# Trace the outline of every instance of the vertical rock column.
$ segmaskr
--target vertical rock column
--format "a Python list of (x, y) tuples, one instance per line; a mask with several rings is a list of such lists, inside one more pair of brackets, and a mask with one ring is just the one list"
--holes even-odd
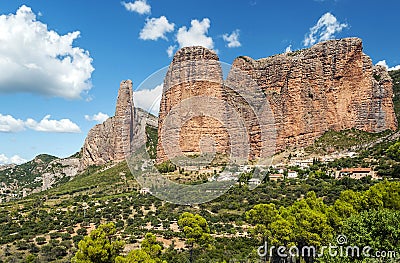
[(222, 109), (218, 109), (212, 102), (217, 101), (223, 102), (223, 87), (222, 70), (220, 65), (218, 56), (213, 52), (200, 46), (184, 48), (178, 51), (175, 55), (164, 80), (164, 90), (160, 105), (158, 133), (157, 158), (158, 163), (171, 159), (180, 155), (188, 155), (211, 152), (224, 153), (229, 153), (229, 137), (224, 122), (224, 114)]
[(134, 112), (132, 85), (132, 80), (127, 80), (121, 82), (118, 95), (115, 114), (114, 135), (115, 142), (114, 143), (114, 160), (123, 160), (128, 152), (130, 151), (130, 145), (133, 138)]

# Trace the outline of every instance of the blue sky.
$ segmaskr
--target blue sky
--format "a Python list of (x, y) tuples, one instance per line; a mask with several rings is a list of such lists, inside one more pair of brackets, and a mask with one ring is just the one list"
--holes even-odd
[[(231, 63), (235, 57), (242, 55), (260, 58), (283, 52), (287, 49), (296, 50), (325, 39), (357, 36), (363, 39), (365, 53), (372, 57), (373, 63), (387, 64), (391, 69), (400, 64), (399, 26), (397, 20), (400, 3), (395, 0), (370, 1), (340, 0), (263, 1), (259, 0), (211, 1), (144, 0), (108, 1), (77, 0), (37, 1), (2, 0), (0, 4), (0, 164), (29, 160), (41, 152), (63, 157), (69, 156), (79, 150), (90, 128), (114, 113), (117, 91), (121, 80), (132, 79), (135, 90), (149, 75), (170, 64), (171, 56), (179, 47), (198, 44), (217, 50), (221, 61)], [(135, 93), (137, 105), (148, 108), (156, 97), (157, 91), (140, 91)]]

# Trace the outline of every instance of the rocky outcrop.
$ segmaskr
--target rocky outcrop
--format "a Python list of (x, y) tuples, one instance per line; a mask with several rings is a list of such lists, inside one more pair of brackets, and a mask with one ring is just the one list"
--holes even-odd
[(11, 165), (0, 171), (1, 184), (0, 185), (0, 203), (2, 202), (20, 198), (31, 194), (40, 192), (49, 189), (62, 182), (66, 182), (68, 181), (78, 174), (80, 166), (80, 158), (71, 157), (60, 159), (49, 155), (43, 154), (37, 156), (32, 160), (20, 165)]
[[(266, 138), (261, 136), (262, 128), (256, 119), (271, 118), (250, 112), (242, 95), (229, 88), (230, 85), (244, 80), (236, 78), (234, 72), (238, 70), (246, 74), (257, 88), (264, 94), (264, 98), (257, 98), (259, 105), (261, 99), (268, 103), (272, 113), (276, 132), (276, 152), (291, 147), (302, 147), (312, 144), (314, 140), (329, 130), (341, 130), (353, 128), (369, 132), (378, 132), (397, 128), (392, 99), (393, 95), (391, 80), (385, 68), (373, 65), (371, 59), (363, 53), (362, 40), (357, 38), (347, 38), (327, 41), (306, 49), (257, 60), (247, 57), (239, 57), (234, 61), (227, 80), (222, 81), (222, 72), (216, 53), (201, 47), (183, 48), (176, 53), (164, 81), (164, 91), (160, 106), (159, 123), (159, 138), (157, 150), (157, 161), (161, 162), (180, 154), (201, 152), (202, 138), (211, 137), (217, 152), (228, 152), (231, 144), (235, 143), (226, 130), (226, 124), (233, 115), (225, 113), (232, 109), (239, 112), (238, 117), (242, 118), (247, 129), (250, 148), (249, 159), (260, 156), (260, 148)], [(189, 100), (203, 95), (225, 101), (231, 107), (216, 108), (214, 104), (208, 109), (203, 104), (204, 114), (190, 119), (191, 112), (195, 111), (199, 112), (199, 102), (206, 105), (206, 101)], [(211, 113), (212, 117), (206, 114), (207, 109)], [(176, 122), (171, 124), (172, 118)]]
[(337, 131), (353, 128), (369, 132), (378, 132), (390, 129), (395, 130), (397, 126), (392, 100), (393, 94), (391, 80), (385, 68), (378, 66), (373, 66), (371, 59), (363, 53), (362, 40), (358, 38), (348, 38), (339, 40), (332, 40), (320, 43), (308, 49), (283, 54), (264, 59), (254, 60), (248, 57), (239, 57), (234, 61), (233, 66), (245, 71), (253, 78), (266, 95), (274, 115), (277, 132), (277, 150), (283, 150), (289, 147), (302, 147), (312, 144), (314, 140), (330, 129)]
[(44, 191), (50, 188), (62, 179), (66, 177), (71, 178), (78, 174), (79, 169), (80, 165), (80, 160), (77, 158), (67, 158), (63, 159), (57, 159), (49, 163), (49, 164), (46, 168), (47, 171), (41, 174), (42, 186), (36, 189), (31, 193), (37, 192)]
[[(223, 153), (228, 151), (228, 135), (223, 123), (223, 110), (217, 108), (210, 102), (202, 101), (202, 97), (209, 97), (217, 99), (222, 99), (223, 95), (223, 78), (218, 56), (213, 52), (200, 46), (184, 48), (178, 51), (174, 57), (165, 78), (163, 95), (161, 99), (158, 126), (157, 162), (161, 162), (181, 155), (190, 154), (197, 154), (208, 148), (215, 148), (217, 152)], [(216, 114), (211, 116), (211, 111)], [(195, 101), (190, 99), (195, 97)]]
[(121, 81), (118, 93), (115, 116), (109, 118), (104, 122), (93, 127), (89, 132), (85, 140), (82, 150), (81, 167), (85, 168), (91, 165), (102, 165), (108, 162), (125, 160), (125, 157), (133, 148), (141, 146), (146, 141), (145, 128), (146, 124), (155, 127), (157, 126), (157, 121), (155, 117), (138, 108), (134, 108), (132, 93), (132, 80)]

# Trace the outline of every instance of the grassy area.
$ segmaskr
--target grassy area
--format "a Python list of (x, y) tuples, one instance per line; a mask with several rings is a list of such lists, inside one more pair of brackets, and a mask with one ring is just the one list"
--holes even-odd
[(146, 133), (147, 137), (146, 146), (147, 152), (149, 155), (151, 159), (156, 159), (157, 152), (158, 134), (158, 129), (150, 126), (146, 126)]
[(391, 131), (387, 131), (379, 133), (370, 133), (354, 129), (339, 131), (327, 131), (324, 135), (317, 139), (313, 145), (306, 148), (306, 152), (312, 153), (323, 154), (336, 151), (351, 150), (355, 150), (351, 148), (356, 148), (363, 145), (370, 143), (382, 137), (391, 133)]

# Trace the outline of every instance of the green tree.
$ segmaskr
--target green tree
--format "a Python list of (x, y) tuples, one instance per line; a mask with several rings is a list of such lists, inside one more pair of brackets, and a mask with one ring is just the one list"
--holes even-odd
[(156, 258), (160, 256), (162, 249), (162, 247), (160, 243), (156, 241), (156, 237), (155, 235), (151, 233), (147, 233), (144, 239), (141, 244), (141, 249), (148, 254), (153, 258)]
[(254, 208), (250, 210), (245, 213), (246, 219), (246, 221), (254, 225), (259, 224), (263, 224), (266, 226), (275, 221), (276, 221), (279, 213), (274, 204), (270, 203), (272, 204), (258, 204), (253, 207)]
[(158, 262), (154, 259), (152, 259), (150, 255), (141, 249), (135, 249), (137, 250), (133, 250), (125, 257), (119, 256), (115, 259), (115, 263), (156, 263)]
[(72, 262), (81, 263), (91, 263), (89, 262), (98, 263), (107, 263), (114, 262), (116, 257), (119, 256), (124, 247), (124, 242), (115, 238), (116, 230), (114, 223), (109, 223), (101, 225), (82, 240), (78, 243), (78, 250), (75, 255), (72, 259)]
[(280, 245), (284, 244), (288, 246), (294, 245), (293, 244), (293, 225), (288, 221), (284, 219), (278, 219), (278, 220), (270, 224), (270, 235), (271, 237), (269, 241), (274, 245)]
[(116, 263), (142, 263), (140, 262), (147, 263), (166, 263), (166, 261), (162, 261), (159, 257), (161, 255), (162, 247), (160, 243), (156, 241), (156, 236), (151, 233), (147, 233), (144, 239), (141, 243), (141, 247), (142, 248), (130, 251), (126, 257), (118, 256), (115, 260)]
[(36, 239), (36, 243), (40, 245), (47, 243), (46, 242), (46, 238), (44, 237), (37, 237)]
[(397, 142), (390, 146), (389, 147), (386, 151), (387, 156), (396, 161), (400, 161), (400, 141)]
[(352, 216), (345, 221), (343, 228), (343, 233), (348, 237), (348, 244), (352, 245), (356, 245), (360, 247), (371, 246), (375, 251), (379, 250), (394, 251), (400, 252), (400, 211), (396, 211), (387, 209), (383, 209), (379, 210), (371, 210), (362, 212)]
[(184, 212), (180, 217), (178, 221), (178, 225), (181, 230), (185, 235), (187, 240), (187, 243), (192, 246), (196, 244), (202, 247), (206, 246), (210, 244), (212, 240), (209, 227), (207, 221), (201, 216), (197, 214), (195, 215), (188, 212)]

